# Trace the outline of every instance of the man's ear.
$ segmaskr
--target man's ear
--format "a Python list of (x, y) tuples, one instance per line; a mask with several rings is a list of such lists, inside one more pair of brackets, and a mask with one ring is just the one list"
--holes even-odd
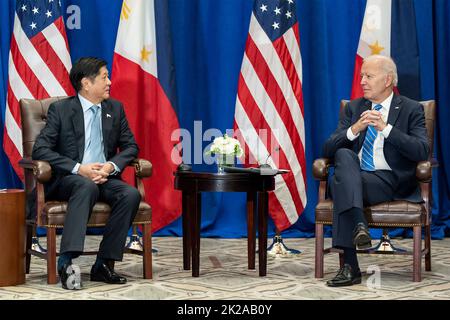
[(385, 83), (385, 87), (387, 88), (391, 86), (393, 82), (393, 75), (391, 74), (387, 74), (386, 77)]
[(83, 89), (87, 91), (88, 91), (88, 90), (90, 86), (90, 81), (87, 77), (83, 77), (81, 80), (81, 89)]

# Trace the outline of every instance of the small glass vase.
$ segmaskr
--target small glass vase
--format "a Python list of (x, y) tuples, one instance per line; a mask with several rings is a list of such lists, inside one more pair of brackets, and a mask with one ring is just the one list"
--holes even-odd
[(219, 174), (224, 174), (225, 172), (224, 168), (227, 167), (234, 167), (235, 165), (235, 155), (219, 154), (218, 153), (216, 159), (218, 171)]

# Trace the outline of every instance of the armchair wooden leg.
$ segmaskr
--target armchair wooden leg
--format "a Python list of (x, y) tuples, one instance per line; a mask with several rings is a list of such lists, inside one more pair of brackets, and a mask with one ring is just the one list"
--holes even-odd
[(29, 274), (30, 270), (31, 255), (32, 254), (28, 251), (31, 250), (32, 242), (33, 230), (34, 226), (30, 224), (27, 224), (26, 237), (26, 257), (25, 255), (26, 263), (26, 274)]
[(431, 271), (431, 229), (430, 225), (426, 225), (428, 226), (425, 226), (425, 248), (428, 250), (425, 256), (425, 270), (427, 271)]
[(421, 248), (421, 226), (414, 226), (413, 229), (414, 238), (413, 239), (413, 282), (420, 282), (421, 280), (421, 259), (422, 255)]
[(56, 228), (52, 228), (50, 227), (48, 228), (47, 229), (47, 280), (48, 284), (56, 284), (57, 282), (56, 269)]
[(315, 278), (323, 278), (324, 262), (324, 239), (323, 224), (317, 223), (316, 221), (315, 232)]
[(144, 224), (143, 226), (142, 224), (143, 234), (143, 275), (144, 279), (152, 279), (152, 241), (151, 224)]

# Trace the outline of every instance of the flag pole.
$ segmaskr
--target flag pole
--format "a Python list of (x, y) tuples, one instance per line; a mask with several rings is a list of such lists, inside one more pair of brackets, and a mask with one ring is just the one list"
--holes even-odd
[[(143, 251), (143, 246), (136, 225), (133, 225), (132, 228), (132, 233), (130, 236), (129, 242), (126, 244), (125, 248), (128, 249), (136, 251)], [(152, 253), (158, 253), (158, 249), (154, 248), (152, 248)]]
[(387, 252), (391, 253), (398, 252), (406, 252), (406, 250), (402, 248), (399, 248), (393, 245), (391, 241), (390, 237), (386, 228), (383, 228), (383, 233), (380, 239), (378, 244), (374, 247), (368, 250), (371, 252), (381, 252), (385, 253)]
[(287, 257), (297, 255), (301, 253), (301, 251), (300, 250), (292, 249), (288, 248), (284, 243), (282, 238), (281, 233), (278, 229), (276, 229), (276, 233), (273, 239), (273, 241), (271, 245), (267, 248), (267, 253), (271, 256), (276, 258), (277, 257)]
[(39, 238), (37, 237), (36, 226), (37, 225), (33, 225), (32, 230), (31, 251), (32, 250), (41, 253), (45, 254), (47, 251), (46, 249), (41, 246), (39, 242)]

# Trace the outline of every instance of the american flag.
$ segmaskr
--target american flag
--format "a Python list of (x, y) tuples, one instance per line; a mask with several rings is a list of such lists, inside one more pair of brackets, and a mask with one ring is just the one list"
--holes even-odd
[(245, 164), (251, 164), (253, 158), (260, 164), (269, 164), (273, 168), (291, 170), (288, 174), (275, 176), (275, 189), (269, 196), (269, 212), (278, 230), (281, 231), (289, 227), (297, 221), (306, 204), (306, 164), (304, 148), (305, 144), (304, 112), (302, 90), (302, 66), (299, 37), (299, 26), (296, 14), (295, 0), (255, 0), (250, 23), (248, 36), (239, 79), (235, 113), (235, 129), (239, 129), (235, 135), (246, 144)]
[(41, 99), (56, 96), (64, 96), (74, 94), (69, 79), (69, 72), (71, 68), (71, 62), (62, 13), (61, 1), (56, 0), (17, 0), (14, 19), (14, 27), (10, 45), (8, 79), (8, 86), (5, 117), (4, 148), (16, 172), (23, 182), (23, 173), (17, 164), (22, 155), (22, 139), (19, 102), (20, 98)]

